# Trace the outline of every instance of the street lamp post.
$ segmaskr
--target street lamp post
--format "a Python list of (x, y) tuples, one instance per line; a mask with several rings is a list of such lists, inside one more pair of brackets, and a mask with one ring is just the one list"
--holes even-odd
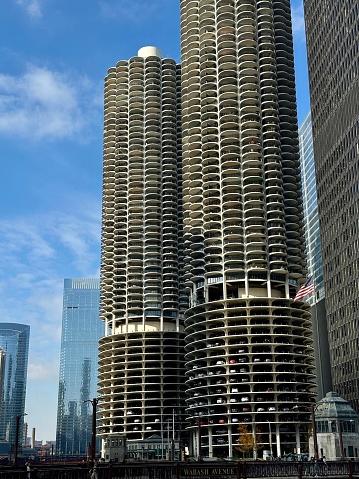
[(16, 422), (15, 435), (14, 454), (14, 464), (16, 467), (18, 458), (19, 441), (20, 421), (21, 417), (22, 417), (28, 414), (25, 413), (23, 414), (17, 415), (15, 416)]
[(164, 457), (164, 430), (163, 417), (163, 413), (161, 409), (161, 448), (162, 446), (161, 453), (161, 458), (163, 461)]
[(166, 458), (167, 460), (171, 460), (170, 451), (170, 419), (168, 419), (166, 420), (167, 424), (167, 447)]
[[(318, 446), (317, 433), (316, 423), (315, 416), (315, 411), (318, 406), (318, 405), (311, 404), (310, 408), (304, 405), (300, 406), (309, 410), (310, 409), (311, 419), (313, 437), (314, 455), (315, 461), (318, 462), (319, 460)], [(301, 408), (298, 406), (296, 406), (292, 409), (296, 409), (298, 410)]]
[(175, 459), (175, 411), (173, 408), (172, 423), (172, 433), (171, 450), (171, 461), (174, 461)]
[(343, 440), (343, 436), (342, 421), (339, 420), (338, 423), (339, 440), (340, 448), (341, 459), (343, 462), (344, 458), (344, 451)]
[(319, 461), (318, 446), (317, 433), (315, 415), (315, 407), (313, 403), (311, 406), (311, 417), (312, 423), (313, 439), (314, 451), (315, 457), (315, 461), (318, 462)]
[(269, 443), (270, 451), (270, 455), (271, 461), (273, 458), (273, 453), (272, 436), (272, 432), (271, 423), (272, 422), (268, 421), (269, 429)]
[(198, 417), (197, 428), (197, 443), (198, 455), (197, 460), (200, 461), (202, 460), (201, 445), (201, 421), (200, 417)]

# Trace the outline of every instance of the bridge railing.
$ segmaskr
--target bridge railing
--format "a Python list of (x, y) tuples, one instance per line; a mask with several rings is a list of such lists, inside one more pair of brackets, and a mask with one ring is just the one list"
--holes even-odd
[[(100, 463), (96, 469), (95, 479), (248, 479), (271, 478), (308, 479), (319, 477), (330, 479), (342, 478), (359, 479), (359, 461), (323, 462), (288, 462), (282, 461), (224, 462), (220, 461), (186, 462), (173, 463), (167, 462), (142, 462), (118, 464)], [(68, 465), (40, 464), (31, 466), (30, 479), (91, 479), (90, 468), (86, 465)], [(28, 479), (27, 471), (23, 468), (0, 467), (0, 479)]]

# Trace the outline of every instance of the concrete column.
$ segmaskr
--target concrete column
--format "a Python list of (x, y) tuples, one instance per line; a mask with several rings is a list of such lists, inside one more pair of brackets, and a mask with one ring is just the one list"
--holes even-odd
[(232, 434), (229, 433), (228, 436), (228, 458), (231, 459), (232, 459), (233, 455), (232, 437)]
[(276, 428), (276, 437), (277, 451), (277, 455), (278, 457), (281, 456), (281, 446), (280, 435), (279, 426), (277, 423)]
[(300, 436), (299, 430), (299, 426), (297, 423), (296, 428), (296, 453), (299, 454), (301, 453)]

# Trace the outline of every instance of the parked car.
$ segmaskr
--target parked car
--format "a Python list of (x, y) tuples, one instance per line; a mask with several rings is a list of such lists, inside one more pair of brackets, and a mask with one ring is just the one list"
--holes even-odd
[(298, 454), (292, 453), (290, 453), (283, 456), (283, 458), (284, 461), (309, 461), (309, 455), (305, 453)]
[(217, 438), (217, 439), (216, 443), (219, 444), (225, 444), (226, 442), (226, 440), (222, 438)]

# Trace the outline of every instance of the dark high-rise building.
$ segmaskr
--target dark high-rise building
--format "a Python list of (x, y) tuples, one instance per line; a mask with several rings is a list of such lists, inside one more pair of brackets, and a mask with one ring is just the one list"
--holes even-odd
[(319, 399), (323, 398), (328, 392), (332, 391), (332, 385), (329, 350), (323, 274), (322, 257), (320, 237), (316, 183), (312, 131), (311, 116), (309, 112), (299, 128), (300, 159), (303, 190), (303, 200), (308, 276), (312, 276), (314, 281), (315, 292), (306, 298), (311, 307), (313, 330), (315, 365), (316, 369), (317, 383), (316, 391)]
[(17, 425), (17, 419), (19, 426), (18, 444), (20, 448), (22, 444), (25, 406), (28, 358), (30, 326), (16, 323), (0, 323), (1, 376), (1, 388), (2, 396), (0, 402), (1, 406), (0, 419), (0, 439), (7, 441), (10, 445), (10, 449), (14, 450)]
[(304, 5), (307, 39), (313, 137), (317, 187), (319, 220), (321, 236), (326, 304), (333, 387), (341, 396), (350, 401), (353, 407), (359, 412), (359, 211), (359, 7), (357, 0), (304, 0)]
[(58, 455), (86, 455), (88, 451), (88, 446), (91, 442), (92, 426), (92, 414), (93, 410), (91, 402), (97, 395), (98, 351), (98, 342), (104, 333), (104, 327), (99, 318), (99, 279), (93, 278), (82, 278), (78, 279), (64, 279), (64, 286), (59, 385), (56, 440), (56, 451)]
[[(99, 419), (99, 434), (104, 438), (125, 433), (131, 451), (134, 443), (144, 440), (155, 434), (165, 437), (167, 425), (174, 419), (178, 430), (185, 396), (184, 373), (184, 346), (183, 315), (188, 303), (183, 284), (183, 256), (181, 178), (181, 119), (180, 68), (173, 59), (162, 58), (160, 50), (154, 47), (143, 47), (132, 59), (120, 61), (108, 71), (105, 81), (105, 112), (104, 135), (102, 241), (101, 286), (101, 317), (105, 323), (105, 335), (100, 342), (99, 377), (99, 391), (101, 396)], [(154, 453), (158, 457), (164, 454), (163, 449)]]
[[(244, 424), (255, 438), (255, 453), (262, 449), (274, 455), (304, 451), (307, 443), (308, 408), (313, 399), (314, 371), (309, 304), (293, 300), (307, 273), (304, 252), (303, 216), (300, 173), (290, 6), (290, 0), (181, 0), (183, 188), (185, 256), (185, 281), (191, 298), (185, 321), (189, 428), (192, 433), (195, 455), (232, 457), (241, 438), (239, 423)], [(203, 447), (196, 448), (199, 417)]]

